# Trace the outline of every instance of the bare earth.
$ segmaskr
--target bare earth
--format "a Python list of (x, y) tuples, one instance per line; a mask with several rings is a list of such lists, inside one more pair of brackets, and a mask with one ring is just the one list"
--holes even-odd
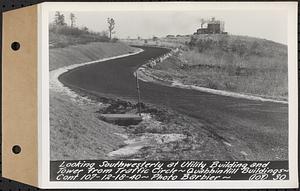
[[(125, 139), (114, 133), (122, 133), (124, 130), (113, 125), (105, 123), (97, 118), (95, 111), (101, 107), (98, 103), (89, 99), (85, 99), (71, 92), (59, 90), (60, 87), (50, 88), (50, 145), (51, 149), (50, 156), (51, 160), (82, 159), (95, 159), (104, 158), (107, 152), (108, 153), (120, 147)], [(60, 48), (50, 49), (50, 72), (61, 67), (87, 62), (104, 58), (133, 52), (135, 49), (124, 44), (120, 43), (103, 43), (93, 43), (82, 45), (71, 46), (66, 48)]]

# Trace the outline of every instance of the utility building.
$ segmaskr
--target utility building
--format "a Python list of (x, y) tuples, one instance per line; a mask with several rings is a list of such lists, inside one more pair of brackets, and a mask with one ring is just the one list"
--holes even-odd
[(224, 32), (224, 22), (219, 20), (215, 20), (215, 18), (214, 17), (209, 20), (206, 20), (202, 19), (201, 22), (201, 28), (199, 28), (195, 34), (226, 34), (226, 32)]

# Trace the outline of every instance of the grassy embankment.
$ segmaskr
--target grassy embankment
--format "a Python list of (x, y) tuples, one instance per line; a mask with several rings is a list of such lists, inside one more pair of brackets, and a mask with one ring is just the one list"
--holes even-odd
[[(50, 132), (51, 160), (82, 159), (100, 159), (105, 157), (107, 153), (116, 149), (123, 144), (124, 139), (114, 133), (121, 133), (125, 131), (111, 124), (108, 124), (98, 119), (95, 113), (102, 106), (96, 102), (85, 97), (76, 96), (71, 97), (63, 91), (58, 91), (54, 89), (50, 89)], [(49, 66), (50, 72), (55, 72), (54, 70), (62, 67), (100, 59), (133, 52), (133, 48), (119, 42), (96, 42), (90, 43), (97, 34), (84, 38), (79, 35), (66, 35), (59, 32), (50, 31), (50, 42), (59, 42), (61, 43), (52, 44), (49, 52), (50, 60)]]
[(135, 39), (122, 39), (122, 41), (130, 45), (150, 46), (166, 47), (171, 48), (179, 48), (186, 49), (186, 45), (190, 42), (190, 37), (188, 36), (182, 36), (182, 37), (164, 38), (160, 38), (156, 40), (150, 39), (139, 39), (141, 40)]
[(105, 32), (100, 33), (98, 32), (93, 32), (84, 27), (82, 28), (75, 27), (71, 27), (67, 25), (57, 25), (53, 23), (49, 25), (49, 42), (50, 48), (60, 48), (67, 47), (72, 45), (85, 44), (92, 42), (109, 42), (110, 40)]
[[(282, 100), (286, 100), (288, 96), (287, 46), (267, 40), (242, 36), (222, 35), (199, 35), (191, 38), (184, 48), (180, 52), (151, 68), (148, 68), (152, 73), (161, 78), (173, 81), (177, 81), (189, 85), (195, 85), (215, 89), (255, 95)], [(182, 48), (183, 44), (179, 39), (178, 43)], [(164, 44), (162, 40), (161, 44)]]
[[(72, 96), (60, 91), (54, 89), (50, 89), (50, 126), (51, 160), (102, 159), (131, 159), (135, 158), (144, 159), (163, 159), (167, 160), (174, 159), (204, 159), (211, 160), (216, 158), (220, 159), (229, 160), (233, 156), (240, 158), (244, 157), (235, 153), (231, 154), (224, 152), (226, 149), (222, 142), (216, 141), (216, 137), (209, 132), (203, 129), (199, 131), (199, 127), (203, 125), (196, 121), (187, 117), (178, 114), (165, 108), (158, 108), (155, 106), (147, 106), (143, 105), (142, 112), (152, 117), (144, 119), (142, 123), (125, 127), (118, 126), (101, 121), (98, 116), (102, 113), (131, 113), (137, 111), (137, 106), (125, 101), (95, 97), (85, 92), (78, 92)], [(61, 67), (77, 63), (99, 59), (99, 58), (113, 56), (116, 52), (119, 54), (132, 52), (133, 49), (121, 43), (91, 43), (91, 44), (71, 46), (64, 48), (56, 48), (50, 50), (50, 73)], [(132, 152), (138, 147), (137, 152)], [(126, 141), (132, 143), (126, 145)], [(176, 139), (179, 135), (182, 138)], [(113, 155), (108, 155), (113, 151)]]
[[(238, 153), (232, 153), (228, 152), (225, 145), (209, 132), (199, 127), (204, 126), (196, 121), (185, 116), (181, 116), (166, 108), (159, 108), (155, 106), (143, 105), (142, 112), (146, 115), (144, 120), (140, 124), (123, 127), (104, 122), (99, 119), (100, 113), (131, 113), (137, 111), (137, 105), (123, 100), (103, 98), (97, 97), (87, 93), (78, 91), (74, 92), (70, 95), (70, 91), (61, 91), (57, 87), (50, 90), (50, 145), (51, 149), (50, 154), (51, 160), (110, 159), (154, 159), (158, 160), (183, 159), (207, 159), (205, 160), (219, 159), (228, 160), (233, 158), (244, 158)], [(59, 46), (53, 46), (50, 50), (50, 73), (62, 67), (127, 53), (133, 52), (134, 49), (122, 43), (101, 42), (80, 44), (67, 43), (73, 41), (73, 38), (81, 38), (65, 35), (56, 34), (52, 36), (54, 42), (61, 38), (68, 38), (65, 42), (63, 47)]]

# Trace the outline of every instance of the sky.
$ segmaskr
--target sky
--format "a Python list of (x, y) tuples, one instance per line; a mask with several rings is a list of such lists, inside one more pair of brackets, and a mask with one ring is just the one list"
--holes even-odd
[[(270, 40), (284, 44), (287, 44), (287, 12), (276, 10), (217, 10), (203, 10), (201, 11), (126, 11), (108, 11), (96, 12), (78, 11), (73, 12), (76, 17), (76, 26), (80, 27), (85, 26), (91, 30), (96, 32), (107, 31), (108, 26), (107, 21), (107, 17), (115, 19), (115, 32), (114, 36), (120, 38), (136, 38), (139, 36), (142, 38), (151, 38), (154, 36), (163, 37), (167, 35), (178, 35), (193, 34), (200, 26), (200, 18), (208, 19), (214, 17), (225, 22), (225, 31), (230, 34), (256, 37)], [(66, 21), (69, 25), (70, 21), (69, 16), (71, 12), (60, 12), (65, 15)], [(55, 12), (51, 12), (49, 22), (53, 21)]]

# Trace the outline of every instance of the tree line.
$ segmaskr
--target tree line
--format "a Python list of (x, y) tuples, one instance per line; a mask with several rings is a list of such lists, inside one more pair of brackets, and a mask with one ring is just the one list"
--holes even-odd
[[(53, 23), (58, 26), (67, 26), (65, 15), (58, 11), (56, 11), (55, 14), (54, 18), (54, 22)], [(112, 18), (107, 18), (107, 22), (108, 26), (107, 30), (109, 39), (112, 40), (112, 35), (115, 34), (115, 20)], [(70, 26), (71, 28), (75, 28), (76, 26), (76, 22), (77, 18), (74, 13), (70, 13), (69, 16), (70, 22)], [(83, 27), (84, 32), (85, 31), (89, 31), (90, 30), (86, 27)], [(104, 35), (106, 35), (105, 32)]]

